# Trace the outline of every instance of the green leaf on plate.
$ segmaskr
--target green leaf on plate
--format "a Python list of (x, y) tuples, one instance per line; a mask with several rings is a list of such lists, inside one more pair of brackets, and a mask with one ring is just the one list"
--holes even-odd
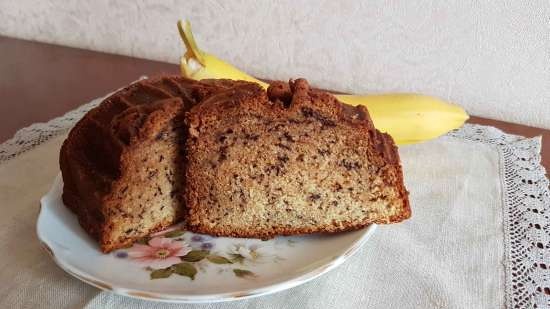
[(171, 231), (163, 235), (165, 237), (170, 238), (174, 238), (180, 236), (184, 234), (184, 231), (180, 230), (173, 230), (175, 231)]
[(150, 279), (156, 279), (167, 278), (175, 271), (171, 268), (173, 267), (167, 267), (169, 268), (153, 270), (150, 274)]
[(234, 268), (236, 269), (233, 269), (234, 274), (238, 277), (241, 278), (251, 277), (255, 277), (256, 276), (253, 272), (248, 270), (240, 269)]
[(217, 264), (231, 264), (234, 263), (230, 260), (222, 256), (214, 255), (210, 255), (206, 257), (211, 262)]
[(192, 264), (185, 262), (184, 262), (172, 266), (174, 270), (175, 273), (179, 275), (188, 277), (192, 280), (194, 280), (197, 270)]
[(181, 258), (185, 261), (188, 262), (197, 262), (205, 258), (209, 253), (209, 251), (199, 250), (193, 250), (183, 257)]
[(243, 263), (245, 258), (243, 258), (245, 257), (239, 254), (230, 254), (232, 262), (234, 263), (238, 263), (242, 264)]

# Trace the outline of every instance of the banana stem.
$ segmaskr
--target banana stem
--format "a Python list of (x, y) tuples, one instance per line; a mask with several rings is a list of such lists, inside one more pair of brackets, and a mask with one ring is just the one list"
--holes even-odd
[(189, 21), (182, 22), (180, 19), (177, 24), (180, 36), (186, 48), (186, 52), (184, 56), (187, 61), (190, 59), (194, 59), (198, 62), (203, 66), (205, 66), (205, 62), (201, 52), (198, 47), (195, 40), (191, 30), (191, 25)]
[(256, 83), (266, 89), (269, 85), (241, 71), (235, 67), (221, 60), (214, 56), (200, 50), (197, 45), (192, 33), (190, 23), (187, 21), (183, 22), (178, 20), (178, 30), (186, 49), (186, 51), (180, 59), (180, 64), (181, 74), (186, 77), (197, 80), (208, 78), (221, 78), (237, 80), (244, 80)]

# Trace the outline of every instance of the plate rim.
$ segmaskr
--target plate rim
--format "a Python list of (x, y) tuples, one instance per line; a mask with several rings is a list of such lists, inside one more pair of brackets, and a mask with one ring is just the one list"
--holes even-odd
[(371, 224), (363, 229), (366, 231), (343, 253), (330, 261), (294, 278), (262, 287), (230, 292), (212, 294), (190, 295), (174, 294), (153, 292), (136, 289), (130, 289), (120, 286), (115, 286), (91, 275), (83, 272), (70, 264), (57, 257), (45, 236), (39, 227), (43, 212), (45, 201), (53, 195), (56, 187), (61, 180), (60, 172), (56, 177), (48, 192), (40, 198), (39, 212), (37, 216), (36, 225), (36, 233), (41, 246), (45, 250), (55, 263), (59, 267), (70, 275), (88, 284), (105, 291), (109, 291), (123, 296), (152, 301), (175, 303), (208, 303), (232, 301), (256, 297), (275, 293), (298, 286), (315, 279), (339, 266), (358, 251), (377, 229), (378, 224)]

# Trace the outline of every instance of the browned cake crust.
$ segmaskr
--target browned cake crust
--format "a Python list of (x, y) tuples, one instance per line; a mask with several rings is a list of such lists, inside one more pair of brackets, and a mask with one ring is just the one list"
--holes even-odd
[(184, 159), (184, 146), (186, 131), (183, 127), (183, 113), (193, 105), (207, 97), (228, 87), (226, 81), (202, 83), (176, 76), (167, 76), (142, 81), (131, 85), (107, 98), (100, 105), (89, 112), (76, 124), (63, 144), (60, 154), (60, 166), (64, 183), (63, 201), (77, 216), (80, 224), (100, 245), (104, 252), (129, 245), (140, 238), (182, 220), (184, 213), (182, 194)]
[(245, 83), (216, 94), (192, 108), (185, 118), (188, 125), (185, 201), (188, 209), (187, 226), (192, 231), (222, 236), (268, 238), (278, 235), (289, 235), (319, 232), (331, 233), (361, 228), (372, 223), (394, 223), (409, 218), (411, 214), (407, 192), (403, 184), (403, 177), (397, 149), (391, 137), (376, 130), (365, 108), (344, 105), (327, 93), (311, 90), (305, 80), (299, 79), (294, 82), (273, 84), (266, 92), (255, 84)]

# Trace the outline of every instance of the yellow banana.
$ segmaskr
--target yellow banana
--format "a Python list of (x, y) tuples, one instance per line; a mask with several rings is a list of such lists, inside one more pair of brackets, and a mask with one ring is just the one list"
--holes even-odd
[[(450, 104), (434, 97), (417, 94), (382, 94), (380, 95), (335, 95), (339, 101), (352, 105), (362, 105), (366, 106), (376, 128), (391, 135), (398, 145), (415, 143), (435, 138), (457, 128), (461, 127), (470, 116), (458, 105)], [(183, 76), (197, 80), (209, 78), (222, 78), (255, 82), (267, 89), (269, 85), (253, 77), (212, 55), (202, 51), (198, 47), (194, 39), (189, 22), (178, 21), (178, 30), (187, 50), (180, 60), (181, 72)]]
[(337, 95), (337, 98), (341, 101), (351, 105), (366, 105), (376, 128), (383, 132), (390, 134), (399, 145), (416, 143), (435, 138), (446, 133), (451, 130), (461, 127), (469, 117), (465, 111), (458, 105), (450, 104), (437, 98), (425, 95), (400, 93), (396, 94), (388, 94), (361, 96), (357, 95)]

